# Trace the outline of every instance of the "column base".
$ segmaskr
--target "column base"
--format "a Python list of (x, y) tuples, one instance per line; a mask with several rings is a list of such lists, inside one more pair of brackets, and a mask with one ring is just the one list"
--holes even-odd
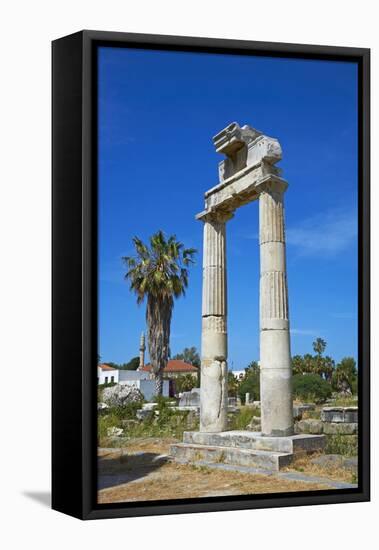
[(297, 453), (307, 453), (324, 450), (326, 440), (325, 436), (302, 434), (280, 437), (263, 436), (261, 432), (237, 431), (226, 431), (218, 433), (194, 432), (184, 432), (183, 443), (171, 445), (170, 454), (179, 462), (194, 462), (203, 461), (211, 463), (221, 463), (254, 467), (264, 470), (277, 471), (291, 463)]
[(267, 433), (261, 432), (262, 437), (284, 437), (291, 436), (295, 434), (294, 430), (294, 426), (292, 424), (292, 426), (286, 429), (279, 429), (271, 430), (271, 432)]

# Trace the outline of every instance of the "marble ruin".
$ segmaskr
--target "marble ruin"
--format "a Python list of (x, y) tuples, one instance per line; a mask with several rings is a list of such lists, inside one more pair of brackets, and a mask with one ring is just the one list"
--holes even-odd
[(268, 436), (285, 436), (293, 434), (293, 425), (288, 300), (286, 272), (283, 196), (288, 184), (281, 176), (281, 171), (274, 165), (281, 159), (282, 151), (278, 140), (267, 136), (247, 125), (242, 127), (233, 122), (213, 138), (216, 151), (227, 157), (219, 163), (219, 183), (205, 193), (205, 210), (195, 217), (204, 223), (202, 333), (201, 398), (201, 419), (200, 430), (206, 432), (221, 432), (227, 429), (227, 309), (226, 282), (226, 222), (232, 218), (239, 207), (259, 199), (260, 283), (260, 350), (262, 434)]
[[(264, 135), (252, 127), (232, 123), (213, 138), (216, 151), (227, 157), (219, 163), (219, 183), (205, 193), (205, 210), (195, 217), (204, 223), (203, 268), (201, 383), (200, 394), (200, 432), (184, 432), (183, 443), (171, 444), (170, 453), (178, 462), (221, 462), (275, 472), (290, 463), (295, 453), (321, 451), (325, 445), (325, 435), (294, 433), (294, 415), (292, 395), (292, 373), (290, 351), (289, 318), (286, 265), (284, 215), (283, 197), (288, 185), (275, 165), (281, 159), (282, 151), (278, 140)], [(260, 286), (260, 340), (261, 412), (260, 425), (254, 424), (257, 430), (228, 431), (227, 362), (227, 308), (226, 225), (238, 208), (255, 200), (259, 200)]]

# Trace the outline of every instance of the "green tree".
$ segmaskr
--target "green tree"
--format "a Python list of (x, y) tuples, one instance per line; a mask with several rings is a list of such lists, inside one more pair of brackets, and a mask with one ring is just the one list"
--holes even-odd
[(316, 354), (321, 357), (326, 348), (327, 344), (326, 341), (321, 338), (317, 338), (313, 343), (313, 348)]
[(334, 370), (335, 366), (335, 363), (333, 359), (329, 356), (324, 356), (326, 357), (320, 358), (322, 359), (320, 363), (320, 374), (327, 382), (331, 383)]
[(228, 371), (227, 383), (228, 389), (228, 396), (233, 397), (237, 397), (239, 387), (239, 383), (232, 371)]
[(259, 365), (257, 361), (252, 361), (245, 370), (245, 375), (256, 374), (260, 375), (260, 369)]
[(199, 368), (201, 363), (199, 354), (195, 346), (188, 348), (184, 348), (183, 352), (179, 353), (172, 357), (172, 359), (182, 360), (187, 363)]
[(312, 372), (315, 374), (317, 374), (329, 382), (331, 382), (332, 377), (335, 364), (333, 359), (329, 356), (323, 357), (323, 354), (327, 346), (326, 341), (321, 338), (317, 338), (313, 343), (313, 348), (316, 354), (314, 358), (314, 362)]
[(186, 375), (181, 375), (176, 378), (175, 377), (174, 383), (175, 389), (175, 393), (179, 393), (183, 392), (190, 391), (194, 388), (197, 387), (197, 378), (193, 376), (190, 374), (184, 374)]
[(292, 369), (293, 375), (302, 374), (303, 374), (304, 370), (304, 361), (303, 357), (299, 355), (296, 355), (292, 357)]
[(169, 355), (170, 327), (174, 300), (185, 294), (185, 290), (188, 285), (189, 267), (194, 261), (195, 249), (191, 248), (186, 249), (182, 243), (177, 240), (175, 234), (167, 238), (161, 230), (151, 236), (149, 244), (145, 244), (140, 238), (134, 237), (133, 242), (137, 255), (124, 257), (123, 260), (128, 268), (124, 278), (130, 282), (130, 290), (134, 291), (137, 297), (137, 303), (142, 304), (146, 297), (146, 318), (148, 330), (148, 345), (151, 365), (156, 385), (156, 395), (162, 395), (163, 379), (163, 370), (167, 363)]
[(314, 373), (315, 369), (315, 364), (314, 357), (310, 354), (306, 354), (303, 356), (304, 362), (303, 366), (304, 366), (303, 374), (305, 373), (309, 374)]
[(317, 374), (298, 374), (293, 377), (293, 393), (294, 397), (307, 401), (323, 402), (332, 395), (332, 386)]
[(108, 362), (105, 364), (114, 369), (121, 369), (123, 365), (112, 362)]
[(133, 357), (128, 363), (123, 364), (121, 368), (124, 370), (134, 370), (134, 371), (138, 369), (140, 361), (138, 356), (135, 356), (137, 357)]
[(260, 369), (258, 364), (256, 361), (252, 361), (245, 370), (245, 374), (242, 380), (239, 382), (237, 391), (242, 403), (246, 402), (245, 401), (245, 394), (249, 393), (251, 399), (256, 400), (260, 400)]
[(337, 391), (347, 393), (352, 393), (356, 392), (357, 388), (357, 372), (355, 359), (352, 357), (345, 357), (337, 365), (333, 374), (332, 381), (333, 388)]
[(301, 374), (315, 374), (321, 377), (330, 383), (331, 381), (335, 364), (333, 359), (331, 357), (322, 355), (325, 350), (327, 345), (326, 341), (318, 337), (313, 343), (313, 348), (316, 354), (317, 355), (306, 354), (303, 356), (297, 355), (292, 357), (292, 367), (294, 375)]

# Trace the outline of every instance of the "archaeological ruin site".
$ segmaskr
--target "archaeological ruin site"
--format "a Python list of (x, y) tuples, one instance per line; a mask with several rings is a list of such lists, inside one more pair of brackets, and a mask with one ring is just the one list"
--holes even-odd
[[(323, 435), (294, 434), (291, 362), (285, 240), (284, 195), (288, 185), (276, 164), (283, 156), (279, 140), (267, 136), (247, 125), (241, 127), (234, 121), (213, 138), (215, 151), (227, 157), (219, 163), (219, 183), (205, 192), (205, 209), (195, 217), (204, 223), (202, 319), (202, 343), (200, 409), (200, 430), (196, 432), (185, 432), (183, 443), (171, 445), (171, 453), (178, 460), (222, 460), (228, 463), (277, 470), (291, 461), (295, 451), (321, 451), (325, 444)], [(260, 286), (260, 361), (261, 383), (261, 432), (243, 431), (227, 431), (227, 374), (228, 370), (227, 295), (227, 223), (237, 212), (238, 208), (254, 201), (259, 201)]]

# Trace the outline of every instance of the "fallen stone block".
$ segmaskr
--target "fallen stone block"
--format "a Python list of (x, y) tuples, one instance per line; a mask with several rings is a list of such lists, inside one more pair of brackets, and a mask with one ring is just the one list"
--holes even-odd
[(295, 423), (295, 433), (316, 434), (323, 434), (323, 424), (321, 420), (313, 419), (305, 419), (299, 421)]
[(321, 414), (321, 420), (325, 422), (344, 423), (358, 423), (358, 407), (323, 407)]
[(157, 408), (158, 404), (159, 403), (153, 402), (149, 402), (151, 403), (146, 403), (142, 405), (142, 409), (146, 411), (151, 411)]
[(193, 388), (192, 390), (187, 392), (183, 392), (180, 398), (179, 405), (181, 407), (186, 407), (190, 406), (195, 407), (200, 407), (200, 392), (199, 388)]
[(324, 422), (323, 425), (323, 433), (327, 435), (353, 435), (358, 433), (358, 423), (348, 423), (342, 422), (344, 423), (336, 422), (338, 423), (328, 422)]
[(344, 422), (349, 423), (358, 423), (358, 407), (347, 407), (345, 408), (344, 417)]
[(107, 436), (110, 437), (117, 437), (122, 435), (124, 430), (120, 428), (114, 427), (112, 427), (107, 429)]
[(344, 408), (342, 407), (323, 407), (322, 411), (321, 412), (321, 417), (320, 417), (323, 422), (343, 422), (344, 420)]
[(150, 418), (154, 413), (154, 411), (146, 409), (138, 409), (136, 412), (136, 418), (139, 420), (143, 420), (147, 418)]

